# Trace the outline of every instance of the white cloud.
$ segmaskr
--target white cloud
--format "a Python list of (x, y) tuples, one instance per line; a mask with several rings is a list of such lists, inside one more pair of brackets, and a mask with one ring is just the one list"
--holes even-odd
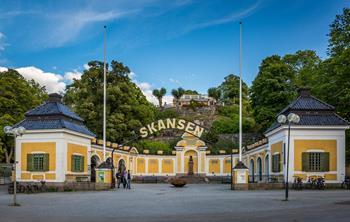
[(239, 19), (241, 19), (249, 15), (250, 15), (257, 10), (260, 4), (260, 3), (258, 0), (257, 2), (248, 8), (242, 11), (232, 13), (224, 17), (219, 18), (204, 22), (195, 24), (194, 26), (190, 27), (188, 31), (191, 31), (196, 29), (200, 29), (212, 26), (223, 24), (235, 21)]
[(4, 72), (8, 71), (8, 68), (4, 67), (1, 67), (0, 65), (0, 72)]
[[(146, 82), (138, 82), (134, 77), (137, 75), (133, 72), (132, 71), (129, 75), (129, 76), (132, 80), (140, 89), (145, 96), (148, 101), (156, 105), (159, 105), (159, 103), (157, 99), (152, 93), (154, 88), (153, 87), (150, 83)], [(163, 103), (170, 104), (172, 104), (173, 100), (173, 97), (170, 95), (165, 95), (163, 98)], [(133, 77), (130, 77), (131, 76)]]
[(130, 79), (134, 79), (136, 75), (135, 73), (131, 71), (128, 75)]
[(101, 12), (90, 10), (73, 11), (68, 13), (67, 12), (59, 14), (52, 14), (49, 18), (53, 21), (50, 23), (55, 25), (53, 30), (51, 25), (48, 28), (50, 29), (49, 34), (46, 38), (45, 46), (50, 47), (59, 47), (73, 40), (88, 26), (94, 23), (110, 21), (118, 19), (126, 16), (136, 12), (136, 10), (122, 11), (109, 11)]
[(37, 82), (42, 86), (45, 86), (48, 92), (48, 93), (59, 92), (64, 92), (64, 91), (66, 87), (66, 83), (62, 81), (65, 79), (60, 75), (55, 73), (45, 72), (42, 70), (33, 66), (28, 66), (30, 67), (23, 67), (14, 69), (17, 70), (25, 79), (29, 80), (33, 79)]
[(74, 79), (79, 80), (81, 79), (82, 73), (76, 70), (75, 70), (71, 72), (66, 72), (64, 75), (64, 79), (68, 81), (67, 82), (71, 83), (71, 81), (72, 83)]
[(84, 64), (83, 67), (85, 70), (89, 70), (90, 66), (88, 64)]
[(169, 81), (176, 84), (180, 84), (180, 81), (172, 78), (170, 78)]
[(2, 33), (0, 31), (0, 51), (4, 51), (6, 46), (8, 46), (8, 45), (5, 41), (6, 36)]

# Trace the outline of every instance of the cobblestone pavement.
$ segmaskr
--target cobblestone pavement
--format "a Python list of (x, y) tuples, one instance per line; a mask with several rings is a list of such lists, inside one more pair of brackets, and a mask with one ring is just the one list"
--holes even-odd
[(350, 221), (350, 191), (344, 190), (304, 191), (290, 191), (290, 201), (281, 201), (284, 196), (284, 190), (266, 191), (231, 191), (227, 185), (191, 184), (184, 188), (173, 188), (166, 184), (135, 184), (131, 190), (118, 189), (113, 191), (85, 192), (47, 193), (35, 194), (18, 194), (18, 202), (22, 205), (18, 207), (12, 207), (8, 206), (11, 201), (12, 196), (6, 194), (4, 188), (0, 192), (0, 221), (8, 222), (15, 221), (44, 221), (48, 222), (79, 221), (168, 221), (275, 221)]

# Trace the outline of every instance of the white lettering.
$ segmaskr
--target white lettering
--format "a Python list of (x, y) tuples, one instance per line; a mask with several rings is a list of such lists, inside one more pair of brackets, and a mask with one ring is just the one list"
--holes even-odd
[(176, 128), (176, 119), (175, 118), (171, 119), (167, 118), (166, 120), (167, 124), (167, 128), (169, 129), (172, 128)]
[(148, 136), (148, 132), (146, 127), (142, 127), (140, 130), (141, 137), (144, 138)]
[(178, 121), (177, 129), (182, 130), (183, 130), (185, 126), (183, 125), (187, 122), (185, 120), (181, 119)]

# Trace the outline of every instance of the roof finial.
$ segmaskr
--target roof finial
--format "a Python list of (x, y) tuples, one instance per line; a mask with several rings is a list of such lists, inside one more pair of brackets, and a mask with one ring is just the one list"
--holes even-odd
[(310, 97), (311, 93), (310, 92), (310, 88), (304, 87), (306, 88), (299, 88), (298, 91), (299, 96), (304, 97)]
[(60, 94), (56, 93), (52, 93), (48, 95), (50, 96), (49, 97), (47, 101), (48, 102), (55, 102), (62, 103), (62, 96)]

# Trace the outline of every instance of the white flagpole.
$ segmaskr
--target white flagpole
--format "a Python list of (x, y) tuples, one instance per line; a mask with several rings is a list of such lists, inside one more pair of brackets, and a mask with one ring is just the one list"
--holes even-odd
[(103, 161), (107, 160), (106, 159), (106, 42), (107, 28), (108, 27), (104, 26), (104, 74), (103, 78), (104, 78), (103, 91), (104, 95), (103, 93)]
[(239, 98), (240, 96), (239, 101), (239, 160), (241, 163), (242, 159), (242, 22), (240, 22), (240, 66), (240, 75)]

